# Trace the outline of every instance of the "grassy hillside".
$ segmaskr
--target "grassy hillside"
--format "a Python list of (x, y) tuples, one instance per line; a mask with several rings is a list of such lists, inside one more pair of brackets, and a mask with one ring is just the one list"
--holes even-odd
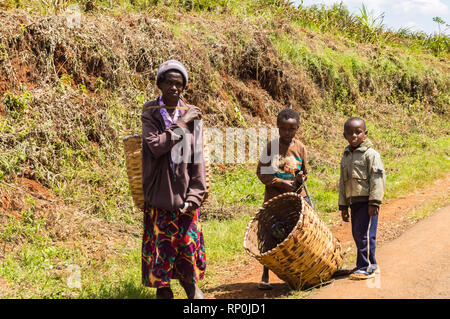
[[(338, 171), (336, 167), (345, 144), (341, 128), (347, 116), (356, 115), (366, 118), (370, 137), (382, 156), (388, 173), (387, 198), (393, 198), (449, 173), (449, 50), (447, 37), (388, 31), (364, 23), (363, 19), (350, 15), (344, 7), (319, 8), (294, 8), (279, 1), (168, 1), (98, 1), (90, 0), (65, 2), (6, 0), (1, 3), (0, 22), (0, 223), (1, 256), (0, 286), (10, 296), (79, 297), (145, 297), (153, 294), (139, 286), (139, 246), (142, 214), (133, 206), (128, 187), (121, 138), (140, 131), (140, 108), (144, 102), (156, 96), (155, 73), (160, 63), (170, 58), (181, 60), (190, 71), (190, 82), (184, 98), (203, 109), (207, 127), (274, 127), (276, 113), (286, 106), (300, 111), (302, 122), (298, 136), (308, 148), (311, 167), (309, 186), (324, 220), (331, 223), (336, 219)], [(242, 236), (248, 217), (262, 204), (263, 188), (254, 173), (254, 163), (235, 165), (213, 165), (212, 196), (203, 209), (211, 279), (220, 263), (242, 254)], [(84, 289), (68, 289), (65, 281), (69, 264), (81, 265)], [(68, 28), (66, 6), (76, 3), (81, 7), (81, 24), (73, 28)]]

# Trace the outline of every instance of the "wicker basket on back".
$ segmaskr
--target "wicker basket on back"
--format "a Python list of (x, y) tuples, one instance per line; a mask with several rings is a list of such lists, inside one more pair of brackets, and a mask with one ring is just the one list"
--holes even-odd
[(136, 134), (134, 135), (128, 136), (123, 139), (123, 142), (125, 157), (128, 179), (131, 195), (135, 204), (139, 209), (144, 210), (144, 199), (142, 179), (142, 139), (141, 135)]
[[(139, 209), (144, 210), (144, 199), (142, 179), (142, 137), (138, 133), (124, 138), (123, 139), (124, 151), (128, 178), (131, 195), (135, 204)], [(208, 146), (204, 138), (204, 155), (206, 171), (206, 193), (204, 199), (205, 202), (210, 190), (210, 167), (207, 148)]]
[(338, 240), (334, 238), (330, 230), (320, 219), (314, 211), (299, 194), (290, 192), (280, 195), (266, 202), (250, 222), (247, 228), (244, 240), (244, 247), (249, 254), (273, 272), (281, 279), (289, 284), (292, 289), (299, 289), (314, 286), (328, 281), (334, 273), (341, 267), (343, 259), (341, 246)]

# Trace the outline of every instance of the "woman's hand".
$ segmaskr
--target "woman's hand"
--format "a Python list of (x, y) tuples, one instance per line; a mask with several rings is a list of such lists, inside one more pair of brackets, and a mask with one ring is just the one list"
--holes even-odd
[(181, 209), (180, 210), (181, 213), (188, 212), (192, 211), (198, 208), (198, 207), (195, 203), (188, 201), (186, 203), (185, 201), (184, 207)]
[(192, 211), (198, 208), (198, 207), (195, 203), (188, 201), (187, 204), (188, 202), (188, 206), (187, 211)]
[(191, 122), (195, 120), (201, 119), (202, 116), (200, 108), (196, 106), (192, 106), (192, 104), (187, 111), (182, 115), (181, 120), (186, 124)]

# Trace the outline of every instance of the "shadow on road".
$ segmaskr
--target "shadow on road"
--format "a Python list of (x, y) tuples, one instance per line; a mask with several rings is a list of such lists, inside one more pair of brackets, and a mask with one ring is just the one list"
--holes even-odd
[[(258, 299), (261, 298), (278, 298), (287, 295), (291, 290), (287, 283), (272, 283), (273, 290), (261, 290), (257, 288), (257, 282), (247, 283), (239, 283), (225, 284), (215, 287), (203, 289), (203, 292), (207, 294), (214, 294), (213, 298), (220, 299), (252, 298)], [(343, 269), (335, 273), (329, 282), (323, 284), (321, 287), (325, 286), (336, 280), (348, 279), (349, 274), (354, 270), (352, 269)], [(305, 291), (313, 287), (304, 287), (303, 291)], [(320, 288), (316, 286), (315, 288)]]
[(261, 290), (257, 288), (257, 283), (234, 283), (232, 284), (226, 284), (211, 288), (205, 289), (202, 291), (205, 293), (214, 293), (214, 298), (219, 299), (225, 299), (248, 298), (276, 298), (285, 295), (291, 291), (290, 287), (285, 283), (272, 283), (273, 290)]

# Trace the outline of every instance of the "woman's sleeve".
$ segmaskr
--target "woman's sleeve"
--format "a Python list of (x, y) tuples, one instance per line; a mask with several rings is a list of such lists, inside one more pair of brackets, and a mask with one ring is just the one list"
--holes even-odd
[(187, 125), (179, 119), (176, 123), (173, 123), (170, 127), (165, 129), (162, 133), (159, 133), (157, 128), (154, 123), (154, 119), (147, 114), (142, 114), (142, 134), (143, 140), (149, 147), (151, 152), (156, 159), (163, 155), (171, 151), (172, 147), (176, 144), (181, 140), (180, 136), (183, 136), (183, 132)]

